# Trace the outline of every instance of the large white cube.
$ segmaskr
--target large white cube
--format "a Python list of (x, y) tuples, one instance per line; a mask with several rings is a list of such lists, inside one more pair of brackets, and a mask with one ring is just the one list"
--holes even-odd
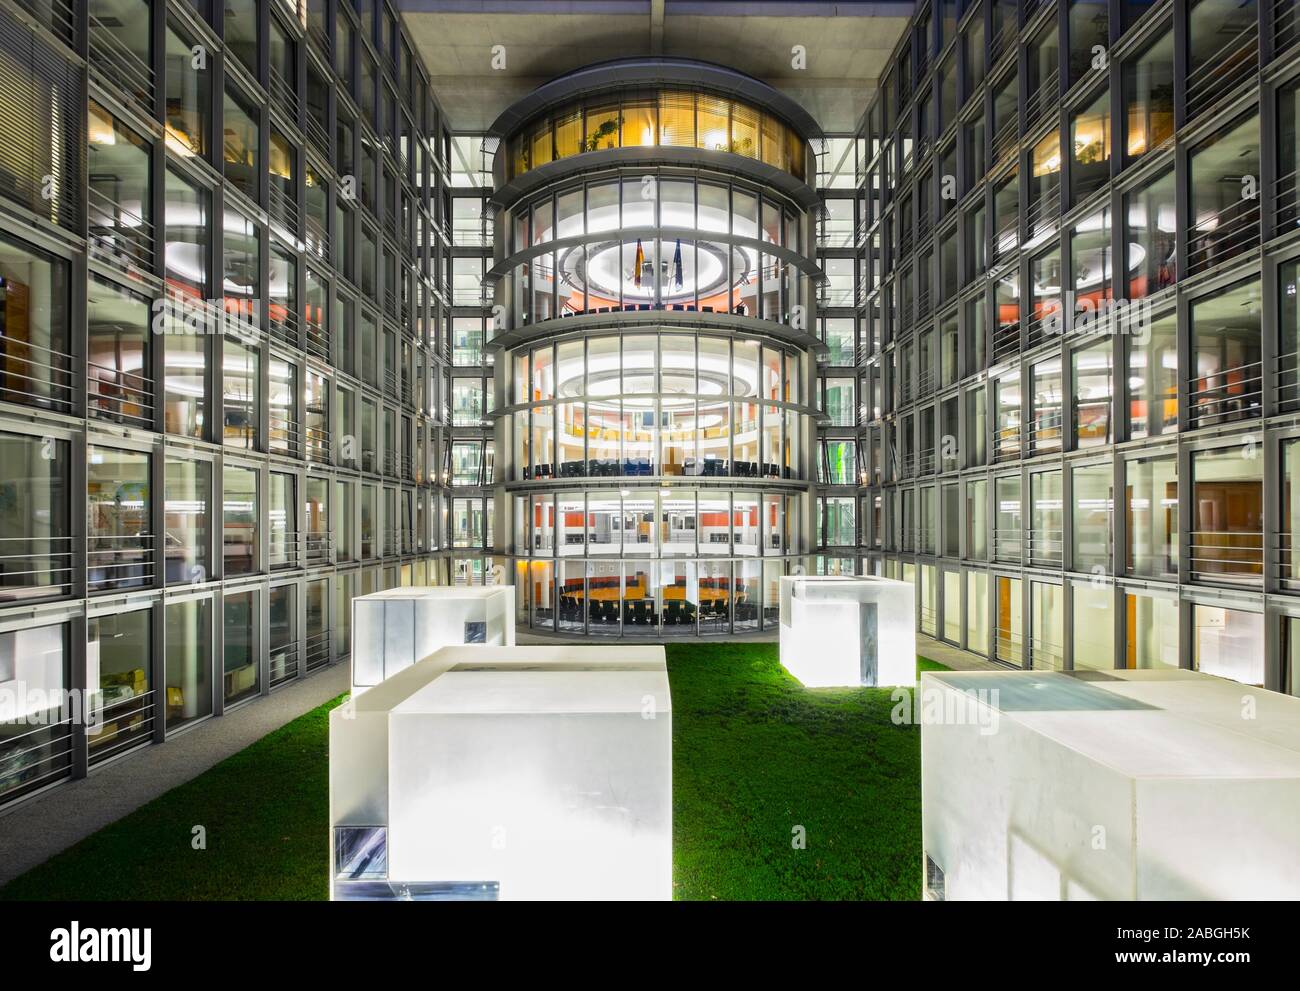
[(462, 587), (458, 586), (405, 586), (353, 598), (353, 640), (351, 658), (352, 692), (355, 697), (445, 646), (475, 643), (510, 646), (515, 643), (513, 586)]
[(1085, 672), (959, 672), (923, 674), (917, 707), (922, 723), (923, 840), (929, 896), (955, 900), (1083, 899), (1130, 900), (1205, 899), (1300, 899), (1300, 700), (1195, 672), (1174, 670)]
[(334, 897), (493, 897), (503, 899), (666, 899), (671, 897), (671, 705), (662, 646), (514, 647), (447, 647), (330, 714), (330, 763)]
[(785, 576), (780, 579), (780, 663), (806, 687), (888, 686), (913, 684), (916, 676), (915, 603), (912, 584), (873, 576)]

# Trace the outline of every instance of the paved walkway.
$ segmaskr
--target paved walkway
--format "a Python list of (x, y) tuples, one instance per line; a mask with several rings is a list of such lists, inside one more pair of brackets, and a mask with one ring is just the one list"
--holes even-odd
[(1007, 666), (992, 662), (981, 656), (918, 633), (917, 638), (917, 654), (942, 664), (953, 670), (966, 671), (995, 670), (1008, 671)]
[(160, 745), (150, 746), (93, 770), (86, 778), (62, 784), (0, 814), (0, 886), (107, 825), (123, 817), (175, 787), (186, 782), (288, 722), (349, 690), (349, 664), (340, 662), (218, 718), (210, 719)]

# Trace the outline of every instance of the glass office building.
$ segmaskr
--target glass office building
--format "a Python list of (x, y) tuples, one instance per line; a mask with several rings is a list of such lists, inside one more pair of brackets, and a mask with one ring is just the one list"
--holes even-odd
[(854, 179), (824, 193), (855, 233), (822, 252), (851, 271), (856, 293), (832, 312), (853, 323), (864, 418), (857, 426), (866, 485), (858, 490), (862, 567), (916, 582), (922, 632), (1006, 663), (1042, 669), (1191, 668), (1294, 694), (1300, 691), (1300, 616), (1291, 533), (1298, 520), (1290, 491), (1298, 469), (1297, 362), (1300, 340), (1297, 158), (1300, 154), (1300, 22), (1292, 2), (1197, 0), (1158, 3), (939, 1), (919, 6), (855, 135), (841, 139)]
[(445, 526), (450, 414), (451, 134), (408, 37), (388, 4), (323, 1), (21, 0), (0, 5), (0, 105), (7, 123), (0, 153), (0, 459), (0, 804), (7, 803), (257, 698), (348, 655), (350, 597), (385, 586), (451, 581)]
[(555, 79), (504, 111), (494, 127), (493, 255), (486, 276), (496, 401), (492, 415), (498, 544), (513, 558), (520, 626), (570, 635), (673, 637), (769, 630), (778, 624), (778, 579), (812, 550), (810, 450), (814, 440), (815, 294), (820, 272), (809, 248), (818, 199), (811, 182), (817, 126), (795, 102), (751, 77), (714, 65), (658, 57), (594, 66)]
[[(436, 89), (459, 71), (429, 33), (480, 37), (436, 7), (370, 0), (0, 0), (0, 320), (0, 804), (7, 804), (264, 696), (348, 656), (351, 597), (400, 584), (515, 583), (520, 629), (558, 637), (679, 638), (770, 633), (777, 621), (777, 579), (790, 572), (888, 574), (916, 583), (920, 631), (1007, 665), (1054, 669), (1191, 667), (1284, 692), (1300, 693), (1300, 566), (1293, 561), (1291, 480), (1300, 473), (1300, 17), (1291, 1), (928, 0), (915, 6), (840, 3), (813, 41), (850, 50), (868, 17), (885, 46), (906, 26), (874, 89), (853, 79), (761, 82), (763, 44), (733, 50), (734, 67), (660, 55), (581, 65), (583, 46), (558, 45), (574, 70), (491, 87)], [(761, 30), (781, 49), (793, 10)], [(709, 3), (720, 31), (746, 14)], [(69, 700), (93, 712), (90, 733)]]

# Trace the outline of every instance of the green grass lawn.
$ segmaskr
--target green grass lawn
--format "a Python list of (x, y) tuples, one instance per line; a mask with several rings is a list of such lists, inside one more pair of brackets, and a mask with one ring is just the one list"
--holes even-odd
[[(674, 888), (680, 899), (917, 899), (921, 892), (919, 727), (892, 724), (889, 689), (804, 689), (778, 666), (776, 644), (671, 644), (667, 649), (674, 714)], [(0, 889), (0, 899), (322, 899), (327, 897), (327, 714), (343, 697), (315, 709)], [(194, 826), (206, 828), (206, 850), (192, 849)], [(942, 664), (920, 658), (919, 670), (943, 670)], [(793, 842), (801, 827), (804, 849)]]

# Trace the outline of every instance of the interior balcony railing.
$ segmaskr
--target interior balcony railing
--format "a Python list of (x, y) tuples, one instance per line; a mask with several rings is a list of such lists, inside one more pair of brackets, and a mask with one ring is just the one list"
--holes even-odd
[(1205, 374), (1189, 380), (1187, 405), (1189, 425), (1193, 427), (1211, 426), (1260, 416), (1262, 411), (1262, 363), (1257, 361)]
[(153, 585), (156, 570), (153, 561), (154, 535), (146, 533), (131, 534), (104, 534), (87, 536), (87, 589), (92, 593), (115, 591), (136, 587), (149, 587)]
[(286, 407), (272, 407), (268, 417), (268, 452), (294, 458), (298, 457), (300, 449), (300, 425), (296, 418), (292, 416)]
[(1272, 11), (1274, 32), (1273, 55), (1274, 61), (1287, 57), (1300, 41), (1300, 2), (1296, 0), (1275, 0)]
[(994, 436), (994, 462), (1000, 462), (1020, 460), (1021, 444), (1021, 427), (1018, 425), (1013, 427), (1005, 427), (997, 429)]
[[(150, 743), (154, 735), (156, 690), (137, 691), (133, 686), (124, 683), (101, 686), (103, 704), (91, 710), (86, 730), (89, 765), (95, 766), (134, 748)], [(137, 669), (139, 677), (144, 678), (149, 666), (147, 659), (141, 659)]]
[(11, 736), (6, 736), (0, 743), (0, 802), (7, 802), (34, 791), (71, 773), (73, 762), (72, 744), (73, 718), (69, 716)]
[(1017, 631), (1006, 628), (999, 627), (995, 639), (995, 659), (1019, 667), (1023, 665), (1024, 657), (1024, 647), (1022, 635)]
[(1274, 235), (1280, 236), (1300, 227), (1300, 185), (1297, 181), (1297, 170), (1293, 169), (1274, 181), (1271, 199), (1275, 224)]
[(299, 676), (300, 657), (298, 643), (294, 642), (276, 647), (268, 651), (269, 655), (269, 676), (268, 683), (270, 688), (274, 688)]
[(993, 528), (993, 544), (994, 560), (1001, 562), (1018, 563), (1022, 560), (1022, 539), (1025, 533), (1020, 527), (1015, 528)]
[(292, 177), (272, 174), (268, 191), (268, 212), (275, 222), (282, 227), (295, 239), (299, 233), (298, 207), (290, 188)]
[(331, 652), (331, 634), (329, 629), (322, 629), (313, 633), (309, 633), (304, 642), (305, 669), (308, 673), (329, 665)]
[(1020, 322), (1011, 323), (999, 323), (994, 330), (991, 350), (992, 362), (998, 364), (1012, 357), (1020, 352), (1021, 345)]
[(70, 536), (0, 537), (0, 603), (71, 594), (73, 581), (73, 557), (75, 538)]
[(290, 530), (272, 523), (268, 533), (268, 566), (272, 571), (296, 569), (299, 565), (299, 552), (300, 540), (304, 535), (303, 531)]
[(153, 224), (139, 215), (138, 211), (128, 209), (97, 187), (96, 179), (92, 178), (88, 190), (88, 232), (90, 244), (93, 251), (120, 264), (133, 266), (146, 271), (152, 271), (154, 267), (155, 228)]
[(332, 561), (334, 544), (333, 535), (327, 532), (315, 531), (306, 531), (304, 535), (305, 539), (305, 555), (307, 567), (316, 567), (328, 565)]
[(147, 115), (152, 116), (155, 81), (153, 69), (138, 57), (117, 35), (122, 31), (132, 32), (141, 31), (147, 34), (147, 26), (125, 23), (115, 15), (92, 9), (88, 16), (89, 38), (89, 67), (92, 76), (97, 77), (106, 84), (106, 88), (135, 102)]
[(87, 361), (87, 403), (89, 412), (99, 418), (147, 429), (153, 425), (154, 381), (151, 377)]
[(1031, 528), (1027, 534), (1028, 554), (1031, 564), (1053, 567), (1060, 567), (1063, 561), (1063, 531), (1058, 528)]
[(1191, 580), (1219, 584), (1257, 586), (1262, 584), (1264, 551), (1263, 534), (1257, 531), (1234, 531), (1194, 530), (1189, 533), (1189, 569)]
[(285, 79), (276, 67), (271, 67), (268, 76), (269, 81), (268, 88), (272, 97), (286, 112), (289, 118), (296, 121), (298, 108), (298, 99), (295, 84)]
[(1031, 130), (1053, 110), (1060, 106), (1059, 96), (1060, 74), (1058, 69), (1045, 78), (1035, 92), (1027, 97), (1025, 107), (1025, 122), (1027, 130)]
[(1240, 84), (1255, 75), (1259, 68), (1258, 33), (1258, 18), (1252, 13), (1248, 23), (1228, 39), (1196, 68), (1189, 68), (1185, 85), (1185, 104), (1187, 121), (1192, 120), (1212, 109), (1239, 88)]
[(1189, 232), (1187, 252), (1189, 275), (1194, 275), (1257, 247), (1260, 242), (1260, 206), (1258, 198), (1248, 199), (1243, 198), (1235, 201), (1216, 213), (1200, 217)]

